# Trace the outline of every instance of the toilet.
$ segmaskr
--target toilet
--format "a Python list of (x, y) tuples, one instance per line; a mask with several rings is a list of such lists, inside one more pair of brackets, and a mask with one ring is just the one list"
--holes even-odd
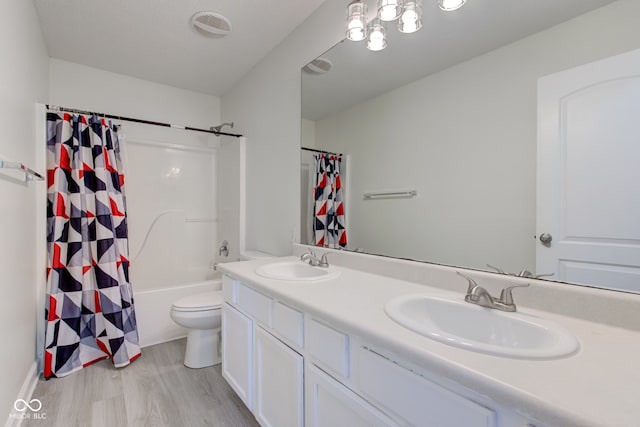
[(192, 295), (181, 298), (172, 304), (170, 315), (174, 322), (188, 330), (184, 365), (190, 368), (202, 368), (221, 363), (220, 348), (221, 310), (223, 302), (222, 291), (212, 291)]
[[(174, 322), (188, 330), (184, 365), (190, 368), (203, 368), (221, 363), (221, 313), (223, 301), (222, 291), (218, 290), (186, 296), (173, 303), (170, 311), (170, 315)], [(248, 251), (240, 255), (240, 260), (248, 260), (272, 257), (272, 255), (256, 251)]]

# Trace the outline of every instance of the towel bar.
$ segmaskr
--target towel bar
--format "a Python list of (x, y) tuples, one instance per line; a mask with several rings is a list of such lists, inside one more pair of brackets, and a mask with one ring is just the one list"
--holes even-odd
[(16, 169), (22, 171), (25, 175), (25, 181), (41, 181), (45, 179), (42, 175), (27, 167), (23, 164), (18, 162), (10, 162), (0, 159), (0, 168), (12, 169)]

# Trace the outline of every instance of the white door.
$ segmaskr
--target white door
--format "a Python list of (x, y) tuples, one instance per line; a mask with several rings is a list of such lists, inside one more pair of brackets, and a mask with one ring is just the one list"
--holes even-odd
[(640, 292), (640, 49), (541, 78), (538, 83), (537, 251), (537, 273), (554, 273), (553, 280), (602, 286), (614, 289)]
[(256, 397), (254, 414), (262, 427), (300, 427), (304, 426), (303, 415), (303, 357), (260, 327), (256, 325), (255, 332), (255, 391)]

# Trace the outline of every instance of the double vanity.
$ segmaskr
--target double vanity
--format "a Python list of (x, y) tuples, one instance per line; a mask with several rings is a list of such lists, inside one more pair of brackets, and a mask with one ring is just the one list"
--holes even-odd
[[(465, 302), (466, 282), (451, 268), (420, 264), (425, 281), (401, 280), (402, 274), (371, 274), (365, 265), (378, 262), (376, 257), (330, 252), (328, 267), (312, 267), (298, 256), (220, 265), (223, 272), (223, 376), (263, 426), (283, 427), (290, 426), (487, 426), (550, 426), (628, 426), (640, 423), (640, 413), (636, 401), (640, 393), (640, 371), (637, 360), (640, 350), (639, 331), (541, 310), (518, 304), (515, 313), (486, 307), (487, 303), (500, 301), (488, 292), (483, 303)], [(545, 293), (533, 280), (530, 288), (516, 289), (508, 302), (514, 306), (525, 293)], [(389, 272), (406, 270), (406, 260), (387, 261)], [(464, 272), (484, 284), (482, 273)], [(434, 285), (431, 281), (448, 277), (447, 283)], [(470, 283), (467, 296), (475, 292)]]

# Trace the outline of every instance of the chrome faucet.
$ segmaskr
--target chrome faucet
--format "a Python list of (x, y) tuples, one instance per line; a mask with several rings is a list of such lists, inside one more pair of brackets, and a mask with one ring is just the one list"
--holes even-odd
[(530, 284), (519, 284), (507, 287), (502, 290), (499, 298), (494, 297), (484, 288), (480, 286), (471, 278), (459, 272), (455, 272), (459, 275), (466, 279), (469, 285), (465, 297), (465, 301), (471, 303), (479, 305), (483, 307), (510, 312), (516, 312), (516, 306), (513, 300), (512, 291), (514, 288), (521, 287), (528, 287)]
[(301, 261), (305, 262), (312, 266), (317, 267), (328, 268), (329, 264), (327, 258), (327, 253), (323, 254), (319, 260), (316, 255), (314, 251), (310, 249), (309, 252), (305, 253), (300, 256)]

